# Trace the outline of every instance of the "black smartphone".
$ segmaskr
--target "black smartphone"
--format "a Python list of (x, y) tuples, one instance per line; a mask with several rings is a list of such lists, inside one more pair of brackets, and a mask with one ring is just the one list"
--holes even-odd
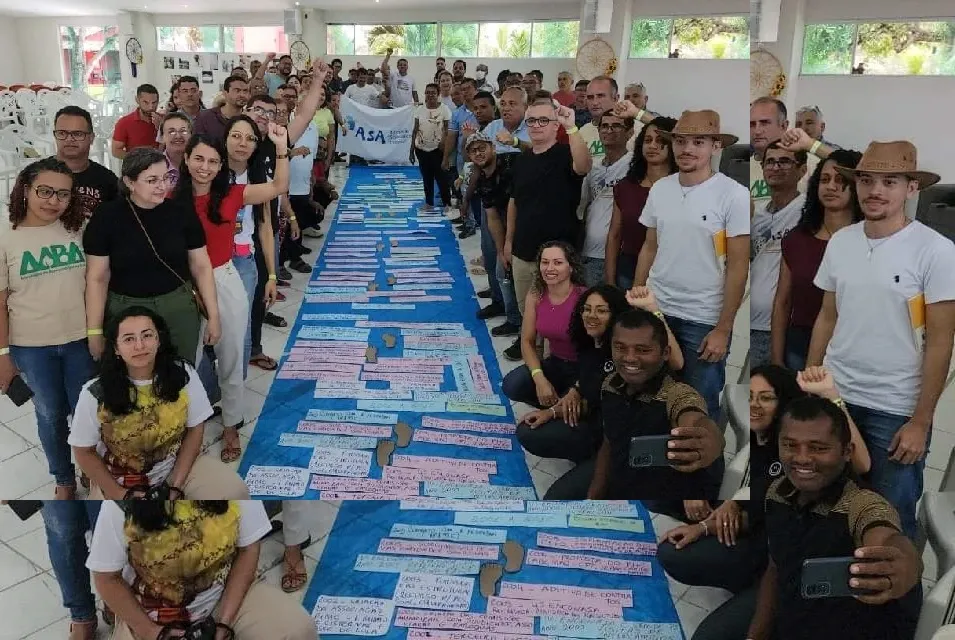
[(16, 406), (20, 407), (32, 399), (34, 393), (20, 375), (16, 375), (12, 380), (7, 390), (6, 395)]
[(667, 467), (671, 465), (667, 457), (668, 451), (668, 443), (673, 437), (669, 435), (655, 435), (653, 436), (643, 436), (631, 438), (629, 452), (629, 467), (634, 468), (657, 467)]
[(11, 500), (6, 503), (22, 521), (25, 521), (41, 510), (43, 506), (43, 502), (39, 500)]
[(850, 587), (850, 566), (866, 562), (851, 556), (835, 557), (812, 558), (804, 560), (802, 567), (800, 592), (804, 599), (813, 599), (851, 597), (859, 595), (867, 595), (874, 592), (869, 590)]

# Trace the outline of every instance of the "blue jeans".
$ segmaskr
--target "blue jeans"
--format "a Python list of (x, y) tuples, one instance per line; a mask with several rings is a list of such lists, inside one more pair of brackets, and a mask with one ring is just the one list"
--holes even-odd
[[(236, 268), (242, 281), (248, 297), (250, 310), (254, 299), (258, 275), (254, 254), (247, 257), (233, 256), (233, 264)], [(251, 358), (252, 348), (251, 315), (247, 327), (244, 349), (243, 372), (244, 377), (247, 377), (248, 373), (249, 362)]]
[(504, 304), (501, 285), (498, 278), (496, 265), (498, 264), (497, 251), (493, 238), (488, 227), (486, 212), (482, 212), (480, 208), (481, 207), (480, 200), (474, 197), (471, 202), (477, 202), (481, 216), (480, 232), (481, 234), (481, 248), (484, 267), (487, 274), (492, 303), (500, 304)]
[(584, 282), (589, 288), (604, 282), (605, 259), (590, 257), (582, 257)]
[(618, 254), (616, 272), (616, 285), (625, 291), (632, 288), (637, 260), (636, 256), (632, 256), (622, 252)]
[[(480, 199), (472, 196), (471, 200), (469, 202), (469, 207), (465, 211), (465, 218), (462, 230), (474, 230), (478, 228), (482, 212), (482, 208)], [(462, 185), (462, 194), (466, 188), (466, 185)]]
[(666, 320), (681, 349), (684, 360), (683, 380), (701, 394), (706, 403), (709, 417), (719, 424), (721, 411), (720, 404), (720, 394), (725, 384), (725, 374), (726, 358), (714, 364), (700, 359), (699, 347), (706, 335), (715, 327), (667, 315)]
[(85, 533), (94, 529), (102, 501), (52, 501), (45, 501), (41, 512), (46, 530), (48, 550), (54, 574), (61, 590), (64, 606), (70, 610), (71, 622), (90, 622), (96, 619), (95, 602), (91, 587), (89, 570), (85, 566), (89, 551), (86, 542)]
[(801, 327), (791, 326), (787, 328), (785, 352), (784, 356), (786, 367), (794, 371), (800, 371), (805, 369), (809, 346), (813, 329)]
[(58, 486), (75, 486), (75, 469), (71, 459), (71, 449), (67, 442), (69, 433), (69, 417), (75, 408), (82, 386), (94, 376), (95, 366), (90, 354), (87, 341), (83, 339), (62, 345), (39, 347), (10, 346), (11, 354), (25, 381), (32, 390), (39, 437), (49, 465), (49, 471)]
[[(904, 533), (912, 540), (916, 539), (917, 526), (916, 521), (916, 505), (923, 492), (923, 475), (926, 457), (910, 465), (901, 464), (889, 459), (891, 455), (888, 449), (894, 436), (910, 418), (847, 403), (847, 409), (858, 428), (869, 451), (871, 463), (868, 479), (873, 489), (881, 495), (898, 511)], [(927, 455), (931, 437), (930, 429), (926, 450)]]
[(758, 366), (769, 364), (771, 360), (771, 331), (750, 329), (750, 366), (754, 368)]
[(518, 327), (522, 325), (522, 318), (519, 307), (513, 281), (503, 264), (500, 260), (495, 260), (495, 271), (496, 280), (499, 284), (505, 311), (506, 322)]

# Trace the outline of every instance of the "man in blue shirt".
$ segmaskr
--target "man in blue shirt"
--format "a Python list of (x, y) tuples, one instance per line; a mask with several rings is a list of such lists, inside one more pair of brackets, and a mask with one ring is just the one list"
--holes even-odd
[(524, 121), (524, 114), (526, 110), (526, 93), (519, 87), (510, 87), (503, 92), (498, 104), (502, 117), (490, 123), (483, 131), (495, 144), (495, 153), (517, 153), (524, 149), (530, 148), (530, 140), (527, 127)]
[[(442, 167), (445, 171), (451, 171), (451, 157), (453, 150), (457, 149), (456, 177), (462, 174), (466, 157), (464, 149), (465, 137), (461, 132), (467, 123), (477, 130), (478, 122), (473, 112), (473, 103), (477, 88), (476, 81), (472, 78), (464, 78), (460, 84), (460, 90), (463, 103), (452, 114), (445, 143)], [(473, 232), (476, 228), (477, 222), (469, 210), (465, 210), (466, 216), (462, 216), (463, 228), (462, 233), (469, 231)]]

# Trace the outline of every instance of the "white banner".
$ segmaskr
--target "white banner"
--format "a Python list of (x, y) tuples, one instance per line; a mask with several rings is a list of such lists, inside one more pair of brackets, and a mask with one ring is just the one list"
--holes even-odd
[(414, 106), (407, 106), (395, 109), (381, 109), (368, 107), (342, 96), (340, 109), (347, 133), (338, 137), (337, 148), (339, 152), (354, 154), (367, 160), (375, 160), (390, 164), (408, 164), (409, 155), (414, 119)]

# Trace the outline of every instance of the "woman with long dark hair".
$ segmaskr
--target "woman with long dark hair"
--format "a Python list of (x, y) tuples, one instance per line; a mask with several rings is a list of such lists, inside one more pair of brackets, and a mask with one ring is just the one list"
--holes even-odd
[[(542, 409), (550, 410), (575, 382), (577, 374), (577, 353), (569, 334), (571, 318), (578, 300), (585, 289), (580, 257), (570, 245), (561, 241), (551, 241), (541, 245), (537, 255), (537, 270), (533, 284), (526, 298), (520, 340), (524, 364), (508, 373), (503, 380), (502, 390), (508, 398)], [(550, 353), (544, 360), (538, 356), (537, 341), (539, 337), (547, 339)]]
[(161, 501), (104, 501), (94, 532), (87, 566), (93, 573), (97, 591), (117, 616), (112, 640), (154, 639), (161, 636), (165, 627), (196, 625), (218, 631), (216, 638), (226, 638), (226, 627), (234, 633), (235, 640), (318, 640), (314, 622), (302, 606), (272, 586), (255, 580), (262, 539), (272, 528), (263, 504), (259, 501), (189, 500)]
[(83, 235), (83, 242), (87, 257), (86, 286), (86, 313), (90, 352), (95, 359), (100, 359), (106, 346), (103, 335), (104, 321), (131, 306), (147, 307), (159, 313), (169, 326), (172, 341), (179, 356), (191, 364), (196, 363), (200, 338), (201, 313), (208, 315), (204, 333), (204, 344), (213, 345), (220, 339), (221, 327), (213, 274), (202, 226), (193, 207), (166, 199), (169, 176), (165, 155), (156, 149), (138, 148), (129, 152), (123, 160), (119, 199), (101, 205), (89, 222)]
[(217, 497), (247, 499), (248, 490), (238, 474), (209, 456), (200, 456), (205, 423), (212, 415), (212, 408), (196, 371), (176, 353), (167, 324), (161, 315), (145, 307), (128, 307), (112, 317), (106, 331), (106, 346), (101, 363), (99, 376), (84, 386), (76, 406), (69, 437), (77, 462), (91, 481), (91, 499), (124, 499), (154, 495), (195, 498)]
[(678, 171), (671, 141), (660, 134), (661, 131), (671, 132), (677, 123), (675, 119), (661, 116), (654, 119), (642, 129), (635, 140), (632, 160), (626, 177), (614, 186), (614, 204), (605, 253), (605, 281), (618, 286), (625, 290), (632, 288), (637, 258), (646, 236), (646, 228), (639, 221), (651, 187), (659, 179)]
[(805, 367), (813, 326), (822, 304), (823, 292), (814, 285), (813, 281), (820, 265), (829, 239), (840, 229), (863, 219), (854, 181), (846, 178), (836, 170), (837, 166), (854, 168), (862, 157), (859, 152), (848, 150), (835, 150), (824, 160), (819, 162), (809, 181), (806, 199), (799, 224), (781, 240), (782, 257), (771, 322), (771, 362), (797, 371)]
[(0, 393), (7, 393), (19, 372), (32, 390), (39, 439), (56, 486), (55, 497), (59, 499), (75, 498), (76, 478), (67, 440), (69, 431), (68, 416), (73, 412), (82, 386), (93, 374), (93, 364), (86, 338), (85, 307), (85, 257), (82, 247), (82, 228), (85, 222), (82, 204), (74, 192), (73, 172), (55, 157), (31, 163), (21, 171), (10, 194), (9, 212), (10, 228), (0, 234)]
[[(241, 232), (240, 215), (244, 207), (263, 204), (287, 191), (289, 179), (287, 134), (284, 128), (272, 123), (268, 136), (276, 144), (278, 161), (273, 182), (248, 185), (233, 184), (225, 147), (202, 134), (194, 135), (185, 147), (184, 172), (174, 198), (184, 206), (194, 205), (206, 236), (206, 245), (212, 265), (221, 317), (222, 336), (215, 347), (218, 364), (217, 370), (222, 397), (223, 422), (225, 429), (235, 431), (230, 437), (230, 445), (237, 441), (237, 430), (245, 420), (242, 412), (245, 374), (248, 361), (244, 359), (250, 315), (250, 308), (247, 290), (233, 261), (236, 234)], [(231, 453), (228, 457), (223, 446), (223, 463), (235, 460)]]

